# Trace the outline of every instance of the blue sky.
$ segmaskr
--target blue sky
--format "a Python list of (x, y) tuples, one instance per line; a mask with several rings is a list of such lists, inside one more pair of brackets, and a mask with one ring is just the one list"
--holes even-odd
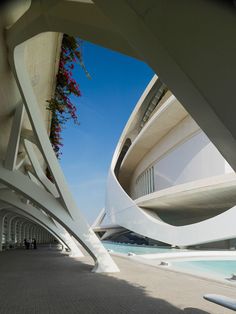
[(67, 180), (78, 205), (90, 223), (94, 221), (99, 212), (104, 205), (106, 180), (112, 156), (118, 140), (125, 125), (135, 105), (154, 73), (147, 65), (137, 60), (98, 46), (85, 42), (83, 44), (83, 60), (87, 69), (91, 76), (91, 80), (88, 79), (80, 67), (76, 66), (74, 72), (74, 77), (79, 84), (82, 96), (78, 98), (72, 98), (77, 105), (80, 125), (78, 126), (68, 123), (62, 134), (64, 145), (62, 149), (61, 165), (64, 171)]

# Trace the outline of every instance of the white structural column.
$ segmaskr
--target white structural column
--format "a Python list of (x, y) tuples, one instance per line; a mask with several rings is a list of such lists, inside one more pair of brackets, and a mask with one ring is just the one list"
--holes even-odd
[(23, 218), (21, 222), (20, 221), (19, 236), (20, 244), (22, 245), (24, 241), (23, 234), (22, 235), (22, 230), (24, 222)]
[(7, 215), (8, 219), (7, 232), (6, 237), (7, 247), (9, 247), (12, 241), (11, 231), (12, 229), (12, 221), (14, 217), (15, 216), (11, 216), (13, 215), (9, 212)]
[(2, 250), (3, 242), (2, 244), (3, 236), (4, 222), (4, 213), (3, 215), (0, 211), (0, 251), (2, 251)]
[[(34, 94), (24, 60), (25, 44), (18, 41), (22, 36), (22, 28), (27, 23), (27, 29), (25, 34), (30, 37), (33, 35), (28, 32), (35, 31), (34, 27), (29, 25), (31, 19), (36, 17), (31, 15), (31, 18), (22, 19), (20, 23), (17, 22), (8, 32), (8, 42), (10, 51), (9, 60), (19, 88), (25, 107), (29, 119), (36, 139), (37, 145), (43, 156), (48, 166), (53, 177), (59, 198), (41, 189), (34, 183), (19, 172), (12, 172), (1, 166), (0, 175), (0, 180), (5, 184), (24, 196), (36, 205), (41, 208), (62, 225), (84, 247), (93, 258), (95, 262), (95, 266), (94, 271), (99, 272), (115, 272), (119, 270), (108, 253), (94, 233), (84, 218), (77, 206), (66, 183), (64, 176), (51, 145), (48, 136), (36, 98)], [(42, 32), (45, 27), (45, 19), (41, 15), (42, 20), (39, 19), (37, 25), (37, 32)], [(42, 6), (36, 8), (35, 14), (41, 13)], [(33, 163), (31, 147), (28, 145), (27, 149), (31, 157)], [(20, 182), (22, 178), (25, 182)], [(42, 2), (46, 5), (47, 2)], [(33, 5), (34, 8), (36, 2)]]
[[(15, 215), (10, 211), (10, 213), (6, 208), (0, 210), (0, 216), (3, 216), (3, 232), (5, 232), (5, 236), (6, 246), (8, 246), (10, 242), (15, 242), (16, 232), (16, 224), (18, 221), (16, 220), (17, 216)], [(6, 218), (7, 220), (7, 227), (6, 229), (4, 228)], [(14, 236), (14, 238), (12, 238), (12, 237), (12, 232)]]
[[(34, 232), (36, 232), (36, 236), (38, 239), (38, 235), (36, 231), (41, 231), (43, 227), (45, 229), (55, 237), (58, 241), (67, 246), (67, 244), (60, 239), (56, 234), (40, 221), (36, 219), (31, 215), (28, 215), (26, 211), (22, 211), (20, 210), (16, 207), (11, 207), (7, 210), (1, 210), (1, 215), (4, 215), (4, 219), (6, 216), (8, 220), (6, 238), (6, 241), (9, 245), (12, 241), (11, 232), (15, 237), (14, 227), (15, 223), (14, 220), (16, 220), (19, 224), (20, 229), (19, 230), (19, 236), (18, 240), (19, 244), (22, 244), (25, 237), (30, 237), (29, 233), (26, 236), (26, 232), (25, 229), (29, 227), (34, 229)], [(24, 203), (20, 202), (20, 200), (19, 201), (21, 204), (22, 207)], [(34, 223), (33, 226), (30, 222)], [(12, 229), (11, 225), (13, 225)], [(42, 228), (38, 227), (41, 226)], [(69, 245), (68, 248), (70, 249)], [(71, 252), (74, 253), (76, 252)]]
[(17, 232), (16, 227), (17, 229), (17, 223), (18, 221), (16, 217), (12, 220), (12, 224), (13, 238), (14, 236), (13, 241), (14, 245), (16, 245), (17, 241)]
[(105, 209), (106, 208), (102, 208), (102, 209), (96, 219), (92, 225), (92, 227), (93, 229), (100, 225), (100, 224), (103, 220), (104, 219), (106, 214)]
[(36, 175), (37, 175), (37, 179), (40, 181), (47, 191), (48, 191), (56, 197), (58, 197), (59, 196), (57, 190), (55, 186), (46, 176), (41, 167), (36, 154), (34, 150), (33, 144), (29, 141), (28, 140), (24, 140), (24, 143), (27, 154), (29, 156), (31, 163)]
[(23, 225), (23, 239), (26, 239), (26, 221)]
[[(59, 241), (63, 243), (63, 245), (68, 247), (70, 251), (70, 255), (74, 257), (83, 257), (83, 254), (70, 235), (62, 226), (33, 206), (25, 203), (21, 201), (17, 194), (9, 190), (0, 190), (0, 199), (13, 207), (12, 211), (20, 214), (20, 212), (16, 209), (20, 210), (22, 215), (33, 220), (42, 226), (56, 237)], [(28, 238), (30, 236), (25, 230), (24, 234), (24, 238)]]
[(24, 108), (23, 103), (21, 103), (17, 105), (14, 117), (12, 123), (12, 125), (11, 132), (9, 140), (8, 147), (5, 158), (5, 167), (10, 170), (14, 170), (16, 165), (18, 150), (20, 138), (21, 129), (24, 112)]
[[(61, 219), (60, 224), (56, 224), (52, 222), (52, 220), (38, 210), (38, 209), (31, 205), (23, 203), (17, 195), (17, 194), (5, 189), (0, 190), (0, 199), (6, 203), (9, 204), (26, 212), (30, 215), (34, 217), (51, 229), (56, 233), (59, 238), (63, 239), (63, 242), (70, 248), (72, 256), (82, 257), (84, 255), (82, 253), (74, 241), (65, 229), (68, 229), (66, 217), (62, 206), (59, 201), (54, 198), (51, 194), (45, 191), (40, 188), (28, 178), (19, 171), (12, 172), (2, 167), (3, 172), (2, 173), (3, 177), (0, 173), (1, 180), (4, 180), (5, 183), (19, 191), (25, 196), (33, 202), (40, 206), (41, 201), (43, 200), (41, 207), (44, 211), (48, 212), (48, 208), (52, 207), (53, 211), (50, 212), (55, 220)], [(9, 178), (10, 180), (11, 175), (13, 180), (5, 181), (3, 173), (6, 171), (10, 176)], [(78, 228), (76, 224), (72, 223), (73, 228), (71, 231), (72, 235), (76, 234)], [(32, 198), (31, 192), (33, 191), (36, 198)], [(30, 236), (29, 235), (27, 230), (26, 237)], [(59, 225), (64, 225), (64, 229)], [(16, 188), (17, 184), (18, 186), (20, 189)], [(25, 180), (24, 182), (20, 180)], [(78, 236), (73, 236), (76, 238)]]
[(59, 224), (56, 220), (52, 219), (57, 229), (60, 230), (60, 233), (62, 237), (65, 244), (68, 243), (68, 246), (70, 250), (70, 256), (73, 257), (84, 257), (84, 256), (80, 249), (79, 249), (77, 244), (71, 235)]
[(29, 229), (30, 225), (28, 221), (26, 224), (25, 230), (26, 232), (26, 239), (30, 239), (30, 234)]
[(15, 207), (13, 207), (6, 211), (7, 210), (5, 210), (0, 213), (5, 217), (10, 218), (8, 222), (12, 222), (13, 226), (13, 229), (17, 225), (15, 224), (19, 224), (19, 233), (13, 230), (13, 233), (13, 235), (17, 237), (17, 244), (22, 246), (24, 238), (28, 238), (29, 239), (37, 237), (37, 232), (41, 232), (43, 230), (47, 230), (48, 234), (52, 234), (54, 236), (53, 237), (57, 238), (59, 242), (62, 242), (65, 246), (65, 243), (60, 240), (55, 233), (54, 235), (53, 232), (40, 222), (36, 219), (24, 212)]
[[(51, 194), (47, 194), (50, 205), (45, 204), (41, 198), (35, 196), (37, 189), (33, 185), (34, 195), (31, 200), (35, 202), (62, 224), (71, 233), (75, 236), (99, 264), (99, 271), (113, 271), (117, 269), (82, 217), (67, 187), (63, 175), (54, 155), (46, 134), (35, 97), (33, 93), (24, 63), (24, 41), (42, 32), (51, 31), (65, 32), (113, 49), (144, 60), (156, 71), (163, 82), (168, 86), (197, 122), (233, 168), (236, 169), (236, 129), (233, 117), (236, 99), (235, 92), (236, 44), (234, 31), (236, 26), (235, 7), (228, 1), (210, 1), (200, 0), (195, 2), (186, 0), (177, 1), (167, 0), (125, 1), (96, 0), (92, 2), (66, 1), (42, 1), (32, 1), (30, 8), (7, 32), (7, 37), (9, 48), (9, 59), (31, 122), (38, 145), (52, 173), (60, 199), (51, 200)], [(28, 188), (21, 188), (19, 183), (10, 182), (11, 175), (1, 170), (4, 175), (3, 182), (30, 198)], [(123, 217), (132, 219), (135, 213), (130, 210), (130, 215)], [(146, 216), (137, 208), (142, 217)], [(21, 177), (17, 173), (15, 177)]]
[[(4, 206), (0, 208), (0, 251), (2, 251), (3, 237), (3, 233), (5, 232), (6, 239), (6, 244), (10, 242), (8, 240), (9, 238), (9, 229), (11, 225), (12, 220), (16, 217), (14, 216), (13, 216), (7, 212), (8, 206)], [(7, 218), (7, 230), (4, 230), (5, 224), (5, 218)]]

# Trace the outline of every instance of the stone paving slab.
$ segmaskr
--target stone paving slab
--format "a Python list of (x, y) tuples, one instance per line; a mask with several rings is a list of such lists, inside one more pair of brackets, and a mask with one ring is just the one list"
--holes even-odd
[(118, 274), (100, 274), (90, 273), (94, 263), (87, 257), (80, 260), (71, 258), (62, 254), (58, 250), (47, 248), (40, 248), (36, 251), (14, 250), (0, 253), (0, 314), (87, 314), (98, 314), (102, 313), (117, 314), (135, 313), (140, 314), (153, 313), (176, 314), (204, 314), (208, 313), (217, 314), (231, 313), (233, 312), (210, 303), (202, 299), (202, 295), (206, 293), (215, 293), (222, 294), (232, 297), (236, 297), (236, 289), (225, 285), (151, 267), (130, 261), (126, 259), (114, 257), (121, 270)]

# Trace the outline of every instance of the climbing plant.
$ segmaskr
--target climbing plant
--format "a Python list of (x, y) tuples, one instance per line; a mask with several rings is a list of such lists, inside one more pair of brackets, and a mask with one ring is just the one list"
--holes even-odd
[(47, 101), (48, 103), (47, 109), (51, 111), (52, 116), (51, 123), (50, 140), (53, 148), (57, 157), (60, 158), (61, 152), (61, 147), (63, 146), (61, 134), (63, 128), (68, 120), (73, 120), (75, 124), (79, 124), (78, 121), (77, 109), (75, 104), (71, 100), (72, 95), (79, 97), (81, 94), (79, 86), (73, 77), (73, 73), (74, 65), (76, 62), (80, 64), (85, 71), (88, 76), (87, 70), (86, 71), (82, 61), (81, 50), (81, 46), (82, 42), (74, 37), (64, 34), (63, 36), (58, 71), (56, 79), (56, 85), (54, 97)]

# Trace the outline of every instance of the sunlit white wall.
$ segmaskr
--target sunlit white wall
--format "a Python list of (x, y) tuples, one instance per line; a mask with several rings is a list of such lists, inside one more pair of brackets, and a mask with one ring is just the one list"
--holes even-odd
[[(142, 195), (148, 194), (149, 189), (144, 189), (143, 185), (144, 180), (141, 178), (145, 178), (146, 182), (150, 182), (154, 181), (154, 191), (156, 191), (180, 184), (214, 176), (222, 175), (233, 171), (215, 147), (204, 133), (199, 128), (192, 118), (189, 116), (182, 121), (147, 153), (137, 167), (132, 177), (130, 189), (132, 197), (136, 198)], [(148, 177), (153, 174), (153, 178)], [(149, 169), (153, 169), (152, 173)]]

